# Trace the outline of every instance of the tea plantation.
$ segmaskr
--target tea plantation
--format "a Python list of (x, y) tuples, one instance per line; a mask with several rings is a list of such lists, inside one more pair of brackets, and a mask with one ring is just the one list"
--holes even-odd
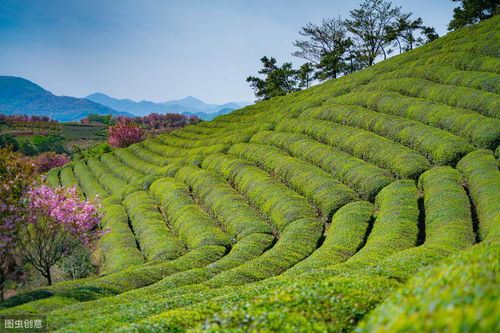
[(18, 295), (0, 303), (0, 314), (44, 314), (51, 330), (61, 332), (246, 332), (250, 331), (303, 332), (500, 332), (500, 173), (498, 167), (500, 129), (500, 15), (479, 24), (455, 31), (436, 41), (353, 74), (293, 94), (264, 101), (202, 123), (102, 155), (49, 171), (48, 182), (53, 185), (77, 185), (86, 196), (98, 195), (103, 199), (104, 225), (112, 229), (100, 242), (104, 272), (98, 277), (69, 281)]

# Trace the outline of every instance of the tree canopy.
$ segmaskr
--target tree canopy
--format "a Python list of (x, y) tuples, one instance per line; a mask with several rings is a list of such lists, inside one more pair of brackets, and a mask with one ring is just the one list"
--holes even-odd
[(451, 0), (455, 2), (460, 2), (460, 6), (454, 9), (453, 18), (448, 25), (448, 30), (455, 30), (462, 27), (473, 24), (477, 23), (480, 21), (490, 18), (495, 15), (500, 13), (499, 4), (500, 6), (500, 0)]

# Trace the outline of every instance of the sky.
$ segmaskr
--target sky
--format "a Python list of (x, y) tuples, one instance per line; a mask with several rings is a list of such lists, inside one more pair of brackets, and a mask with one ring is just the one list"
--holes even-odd
[[(261, 66), (260, 59), (263, 55), (275, 57), (279, 63), (290, 61), (297, 67), (304, 61), (290, 55), (294, 50), (293, 41), (299, 38), (298, 31), (309, 22), (320, 24), (323, 18), (342, 16), (346, 18), (351, 10), (357, 7), (361, 1), (316, 0), (121, 0), (0, 0), (0, 74), (23, 77), (36, 83), (57, 95), (84, 97), (95, 92), (105, 93), (113, 97), (160, 102), (190, 96), (196, 97), (208, 103), (223, 103), (231, 101), (253, 101), (253, 92), (245, 80), (248, 75), (256, 75)], [(440, 35), (446, 34), (446, 27), (457, 4), (449, 0), (393, 0), (392, 3), (422, 18), (425, 25), (433, 26)]]

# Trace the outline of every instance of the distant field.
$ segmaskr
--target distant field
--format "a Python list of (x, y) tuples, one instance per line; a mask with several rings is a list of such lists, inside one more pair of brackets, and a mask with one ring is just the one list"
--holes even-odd
[[(99, 241), (104, 269), (101, 276), (60, 283), (20, 295), (0, 303), (0, 314), (44, 314), (53, 332), (200, 332), (331, 332), (399, 332), (444, 331), (499, 332), (500, 284), (500, 177), (498, 158), (500, 139), (500, 16), (473, 26), (455, 31), (438, 40), (358, 72), (285, 96), (263, 101), (199, 125), (189, 126), (131, 146), (50, 170), (47, 181), (52, 185), (77, 185), (87, 197), (98, 195), (103, 199), (104, 225), (112, 230)], [(71, 140), (98, 137), (97, 128), (63, 124), (61, 134)]]

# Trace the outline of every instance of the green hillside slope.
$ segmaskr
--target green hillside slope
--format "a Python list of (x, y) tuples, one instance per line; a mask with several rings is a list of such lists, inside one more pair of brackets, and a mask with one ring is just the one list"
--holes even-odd
[(191, 126), (114, 152), (51, 170), (47, 179), (53, 186), (77, 184), (87, 196), (100, 195), (104, 200), (104, 224), (112, 229), (101, 241), (105, 272), (101, 276), (61, 283), (12, 298), (0, 304), (0, 314), (45, 314), (51, 329), (63, 332), (143, 331), (176, 332), (319, 331), (399, 332), (418, 331), (499, 331), (500, 288), (498, 259), (500, 255), (500, 175), (497, 158), (500, 139), (500, 16), (452, 33), (434, 42), (351, 75), (283, 97), (263, 101), (195, 126)]

